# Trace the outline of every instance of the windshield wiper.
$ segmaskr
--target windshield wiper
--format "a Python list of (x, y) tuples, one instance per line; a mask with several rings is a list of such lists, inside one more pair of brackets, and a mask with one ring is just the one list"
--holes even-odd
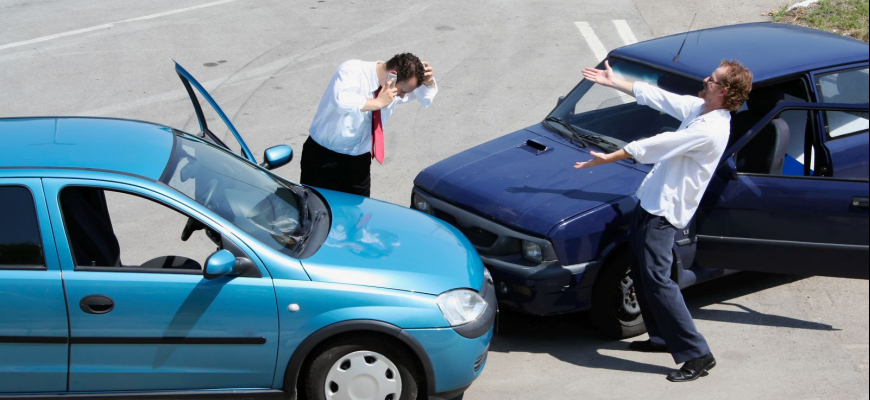
[(567, 129), (571, 134), (571, 140), (581, 143), (581, 147), (587, 147), (589, 144), (573, 126), (569, 123), (559, 118), (555, 117), (549, 117), (544, 120), (547, 122), (553, 122)]
[(301, 253), (310, 236), (317, 224), (326, 214), (325, 212), (317, 211), (314, 217), (311, 221), (310, 224), (306, 224), (306, 228), (303, 234), (295, 238), (296, 239), (296, 243), (291, 252), (297, 254)]
[(309, 212), (308, 205), (309, 189), (303, 187), (304, 191), (301, 197), (301, 205), (300, 205), (302, 216), (301, 220), (303, 223), (303, 227), (308, 225), (309, 216), (310, 210)]
[(590, 135), (586, 134), (578, 135), (588, 142), (594, 143), (598, 147), (606, 151), (614, 151), (619, 149), (618, 145), (599, 136)]

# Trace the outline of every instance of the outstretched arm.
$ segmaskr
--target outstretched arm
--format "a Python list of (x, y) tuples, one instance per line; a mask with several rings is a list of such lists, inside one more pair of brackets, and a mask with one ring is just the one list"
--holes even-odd
[(574, 167), (576, 169), (590, 168), (599, 165), (614, 162), (620, 160), (627, 159), (632, 157), (629, 153), (622, 149), (608, 154), (593, 152), (589, 153), (594, 157), (591, 160), (583, 162), (577, 162)]

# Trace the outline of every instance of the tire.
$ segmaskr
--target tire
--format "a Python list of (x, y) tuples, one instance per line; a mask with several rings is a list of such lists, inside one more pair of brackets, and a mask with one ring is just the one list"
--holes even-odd
[[(397, 350), (395, 345), (377, 336), (349, 337), (332, 343), (315, 357), (305, 376), (304, 385), (307, 400), (322, 400), (352, 398), (346, 395), (352, 391), (356, 395), (355, 399), (390, 400), (416, 400), (418, 396), (418, 375), (411, 359)], [(365, 370), (358, 369), (357, 365), (366, 365)], [(396, 381), (401, 389), (397, 390)], [(342, 375), (349, 371), (350, 375)]]
[(592, 292), (592, 302), (589, 316), (592, 324), (601, 334), (614, 339), (621, 339), (633, 337), (643, 334), (646, 330), (629, 273), (633, 263), (630, 251), (624, 250), (616, 254), (606, 263), (598, 276)]

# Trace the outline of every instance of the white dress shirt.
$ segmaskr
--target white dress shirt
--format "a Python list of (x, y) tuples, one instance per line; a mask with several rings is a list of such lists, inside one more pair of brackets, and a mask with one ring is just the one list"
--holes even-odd
[[(310, 137), (320, 145), (338, 153), (356, 156), (372, 152), (372, 112), (362, 112), (367, 100), (374, 98), (374, 93), (380, 86), (377, 74), (377, 62), (366, 62), (357, 60), (343, 62), (334, 73), (328, 86), (320, 101), (319, 106), (309, 130)], [(382, 125), (386, 126), (395, 106), (417, 100), (426, 108), (431, 104), (437, 92), (437, 84), (430, 87), (423, 85), (401, 98), (397, 96), (391, 104), (381, 110)]]
[(668, 114), (683, 122), (676, 132), (668, 132), (630, 143), (623, 149), (639, 162), (645, 164), (656, 163), (637, 191), (641, 207), (651, 214), (664, 217), (676, 228), (683, 229), (688, 225), (696, 210), (727, 146), (730, 132), (730, 113), (722, 108), (702, 115), (704, 100), (694, 96), (679, 96), (643, 82), (636, 82), (634, 86), (634, 94), (638, 103)]

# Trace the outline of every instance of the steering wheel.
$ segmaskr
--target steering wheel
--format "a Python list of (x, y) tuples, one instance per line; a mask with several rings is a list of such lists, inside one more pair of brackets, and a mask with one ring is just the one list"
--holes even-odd
[[(181, 241), (187, 241), (195, 231), (205, 228), (205, 225), (193, 218), (189, 218), (182, 232), (181, 237)], [(208, 184), (205, 190), (205, 192), (200, 203), (207, 208), (218, 187), (218, 183), (217, 179), (212, 179)]]
[(205, 190), (205, 194), (202, 197), (201, 201), (198, 202), (207, 208), (208, 208), (213, 196), (216, 191), (218, 187), (218, 179), (212, 179), (208, 184)]

